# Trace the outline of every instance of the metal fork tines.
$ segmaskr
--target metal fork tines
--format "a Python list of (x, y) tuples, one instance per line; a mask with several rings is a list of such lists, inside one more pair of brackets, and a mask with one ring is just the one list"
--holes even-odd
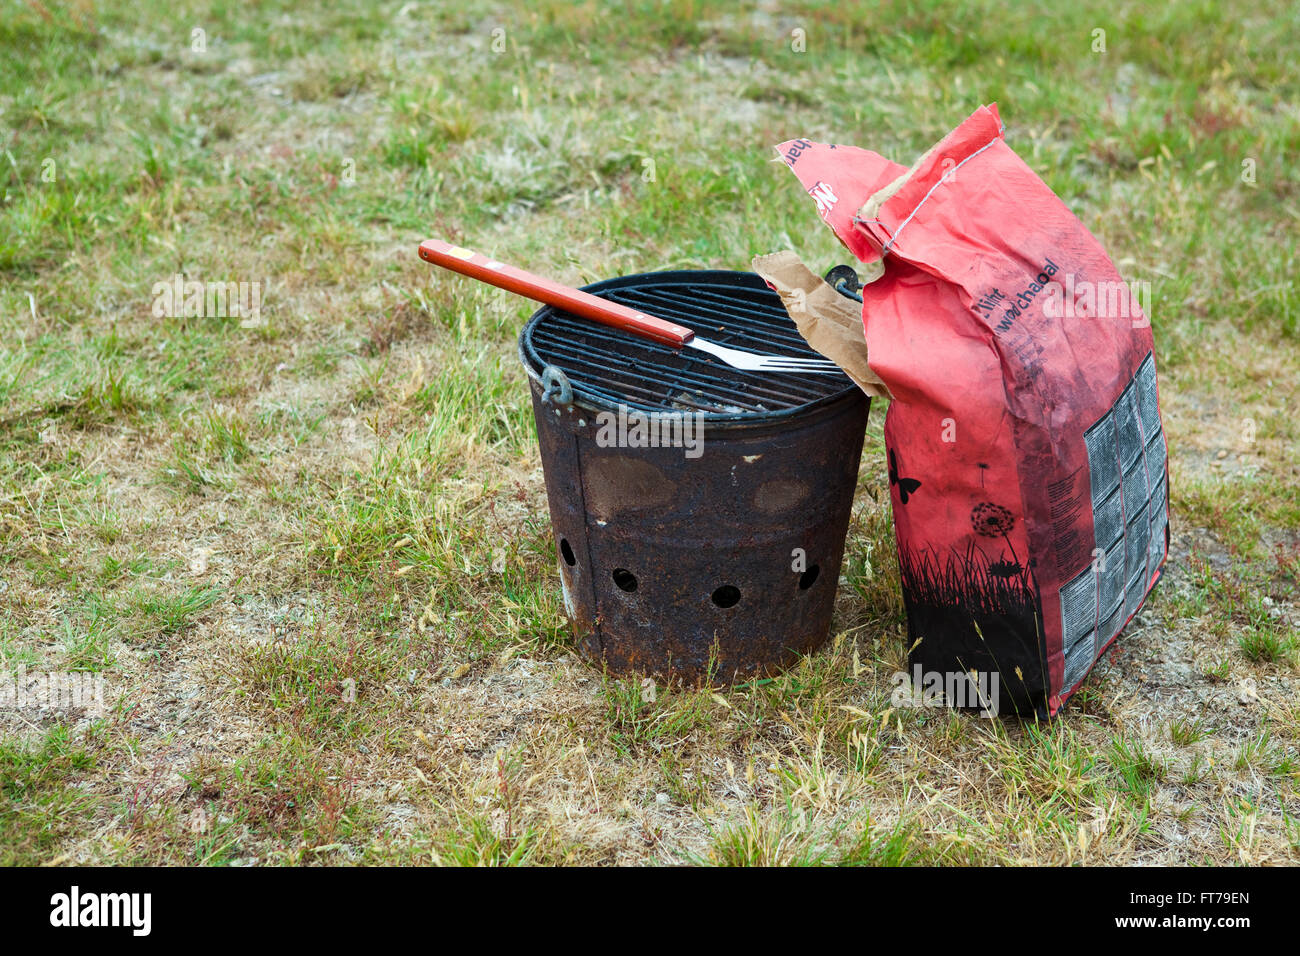
[(793, 374), (842, 374), (842, 370), (834, 363), (826, 359), (793, 357), (778, 355), (752, 353), (722, 346), (695, 335), (685, 343), (715, 356), (735, 368), (751, 371), (785, 372)]

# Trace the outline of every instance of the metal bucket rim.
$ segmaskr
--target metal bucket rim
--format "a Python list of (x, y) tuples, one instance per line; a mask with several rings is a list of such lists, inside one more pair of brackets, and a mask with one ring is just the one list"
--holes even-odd
[[(728, 413), (698, 412), (704, 422), (713, 424), (762, 425), (790, 421), (853, 400), (856, 396), (867, 397), (846, 375), (847, 387), (815, 400), (789, 408), (760, 413), (752, 412)], [(762, 280), (754, 273), (741, 270), (662, 270), (607, 278), (581, 287), (582, 291), (596, 293), (616, 283), (658, 278), (694, 276), (706, 281), (708, 276), (747, 276)], [(537, 309), (525, 324), (519, 335), (517, 353), (528, 377), (542, 390), (542, 374), (546, 366), (536, 367), (541, 358), (528, 355), (524, 347), (529, 333), (545, 315), (560, 311), (549, 305)], [(592, 412), (617, 411), (620, 404), (628, 408), (646, 412), (666, 413), (665, 409), (653, 409), (635, 402), (616, 402), (573, 383), (573, 405)]]

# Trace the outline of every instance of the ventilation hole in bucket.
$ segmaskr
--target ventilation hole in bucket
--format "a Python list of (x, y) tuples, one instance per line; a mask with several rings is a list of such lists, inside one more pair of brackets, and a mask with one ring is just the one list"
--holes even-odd
[(730, 608), (736, 605), (740, 599), (740, 591), (735, 587), (730, 585), (726, 585), (718, 588), (712, 593), (711, 598), (714, 604), (722, 608)]
[(799, 587), (802, 591), (810, 588), (817, 579), (819, 574), (819, 565), (813, 564), (802, 573), (799, 580)]
[(617, 587), (626, 592), (634, 592), (638, 586), (638, 582), (636, 576), (626, 569), (620, 568), (616, 568), (612, 573), (613, 580)]
[(567, 565), (572, 566), (576, 565), (576, 559), (573, 551), (567, 539), (561, 537), (560, 545), (560, 549), (563, 559)]

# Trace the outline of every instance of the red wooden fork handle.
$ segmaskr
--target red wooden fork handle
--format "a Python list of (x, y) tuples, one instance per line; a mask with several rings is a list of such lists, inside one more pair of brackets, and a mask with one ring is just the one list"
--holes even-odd
[(419, 245), (419, 255), (424, 260), (481, 281), (594, 321), (676, 347), (682, 347), (695, 336), (691, 329), (564, 285), (492, 259), (476, 252), (435, 239), (427, 239)]

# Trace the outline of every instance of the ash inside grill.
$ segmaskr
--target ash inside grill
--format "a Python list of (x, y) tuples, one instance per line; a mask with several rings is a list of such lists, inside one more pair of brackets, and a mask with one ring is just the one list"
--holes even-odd
[[(855, 387), (844, 374), (797, 374), (739, 370), (696, 348), (677, 349), (547, 307), (536, 314), (521, 335), (521, 358), (536, 372), (553, 365), (569, 378), (575, 394), (599, 406), (625, 405), (647, 411), (677, 410), (703, 413), (711, 419), (780, 415), (834, 398)], [(758, 353), (806, 358), (821, 358), (803, 340), (779, 298), (756, 274), (724, 271), (659, 272), (623, 277), (584, 287), (590, 293), (687, 326), (717, 344)]]

